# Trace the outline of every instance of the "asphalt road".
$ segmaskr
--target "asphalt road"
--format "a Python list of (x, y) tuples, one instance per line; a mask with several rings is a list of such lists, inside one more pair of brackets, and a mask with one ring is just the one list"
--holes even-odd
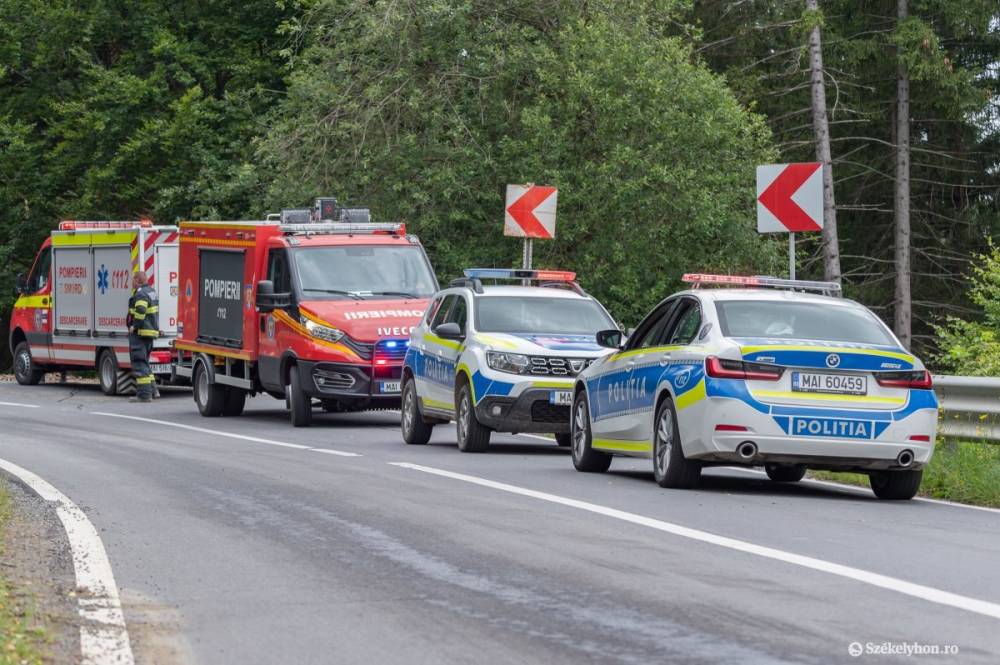
[[(755, 473), (721, 469), (707, 471), (700, 489), (676, 492), (656, 487), (646, 461), (617, 459), (605, 476), (574, 472), (568, 452), (538, 439), (498, 434), (491, 452), (475, 456), (458, 453), (452, 427), (439, 427), (430, 446), (404, 446), (394, 412), (318, 416), (312, 429), (292, 429), (280, 401), (257, 397), (240, 418), (201, 419), (188, 392), (172, 393), (150, 406), (105, 397), (94, 387), (0, 385), (0, 457), (39, 474), (81, 506), (99, 530), (114, 569), (138, 661), (211, 663), (563, 663), (996, 662), (1000, 649), (1000, 619), (899, 591), (909, 583), (1000, 604), (1000, 513), (925, 502), (879, 502), (868, 493), (812, 484), (778, 485)], [(887, 586), (688, 536), (685, 528), (892, 578)], [(848, 656), (852, 641), (868, 650), (891, 642), (958, 648), (958, 655)], [(161, 421), (151, 422), (99, 414), (117, 414)]]

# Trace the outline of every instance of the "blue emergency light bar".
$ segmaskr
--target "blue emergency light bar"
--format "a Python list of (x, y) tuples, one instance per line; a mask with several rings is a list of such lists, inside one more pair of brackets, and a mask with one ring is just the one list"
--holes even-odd
[(569, 271), (537, 270), (480, 268), (470, 268), (463, 271), (466, 277), (472, 279), (500, 279), (550, 281), (561, 281), (570, 282), (576, 279), (576, 273)]

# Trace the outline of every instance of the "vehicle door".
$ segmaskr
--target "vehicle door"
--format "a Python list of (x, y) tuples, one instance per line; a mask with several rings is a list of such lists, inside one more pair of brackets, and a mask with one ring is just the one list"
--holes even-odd
[(52, 248), (48, 245), (40, 251), (15, 303), (12, 324), (21, 326), (26, 336), (31, 354), (34, 360), (41, 363), (51, 360), (52, 327), (53, 323), (52, 310), (53, 309), (51, 275)]
[(439, 312), (448, 296), (438, 295), (431, 302), (420, 324), (411, 331), (410, 341), (405, 363), (413, 373), (417, 393), (419, 397), (429, 396), (433, 388), (426, 371), (426, 344), (425, 339), (429, 333)]
[(666, 320), (666, 324), (654, 332), (645, 353), (636, 359), (630, 378), (633, 389), (631, 393), (630, 409), (632, 416), (628, 437), (651, 442), (658, 387), (664, 381), (669, 382), (669, 388), (678, 409), (685, 405), (684, 395), (695, 388), (702, 375), (702, 360), (695, 361), (699, 354), (691, 345), (697, 341), (702, 319), (699, 303), (694, 297), (679, 297)]
[(631, 412), (632, 393), (638, 388), (630, 379), (638, 363), (646, 362), (651, 353), (651, 347), (655, 345), (668, 321), (676, 301), (672, 299), (662, 303), (641, 322), (622, 351), (613, 353), (604, 363), (596, 382), (596, 391), (591, 387), (591, 420), (594, 439), (630, 439), (629, 432), (635, 429)]
[[(282, 338), (292, 333), (272, 312), (259, 312), (258, 350), (258, 367), (261, 383), (272, 390), (284, 390), (284, 381), (280, 372), (282, 352), (290, 345)], [(267, 265), (267, 280), (273, 282), (275, 294), (288, 294), (290, 303), (292, 295), (292, 283), (288, 253), (286, 248), (273, 248), (269, 250)]]
[(454, 408), (454, 386), (457, 351), (461, 346), (461, 342), (440, 337), (435, 332), (442, 324), (453, 321), (452, 311), (460, 307), (465, 310), (464, 297), (459, 294), (449, 294), (445, 298), (431, 322), (430, 329), (423, 337), (421, 351), (423, 355), (421, 375), (425, 381), (425, 392), (418, 391), (425, 406), (441, 411), (452, 412)]

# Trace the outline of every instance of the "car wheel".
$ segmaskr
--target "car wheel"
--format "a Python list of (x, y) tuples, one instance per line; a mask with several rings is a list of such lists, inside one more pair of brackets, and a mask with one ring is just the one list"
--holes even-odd
[(657, 410), (654, 433), (654, 448), (653, 463), (655, 480), (661, 487), (668, 488), (685, 489), (694, 487), (699, 481), (702, 466), (697, 462), (684, 457), (672, 400), (664, 399)]
[(570, 447), (573, 441), (572, 433), (556, 433), (555, 436), (555, 440), (558, 446), (563, 447)]
[(310, 425), (312, 420), (312, 400), (303, 390), (301, 382), (300, 372), (297, 365), (293, 365), (290, 369), (290, 381), (286, 388), (287, 392), (286, 398), (289, 406), (291, 417), (291, 422), (294, 427), (306, 427)]
[(197, 362), (195, 366), (193, 396), (202, 417), (217, 417), (222, 415), (226, 396), (224, 386), (209, 381), (209, 374), (203, 362)]
[(491, 430), (480, 423), (476, 416), (471, 396), (471, 388), (467, 382), (463, 382), (459, 390), (456, 408), (457, 418), (458, 448), (463, 452), (483, 452), (487, 450), (490, 442)]
[(113, 396), (118, 394), (118, 382), (119, 370), (117, 361), (114, 350), (105, 349), (101, 354), (98, 365), (98, 374), (100, 386), (103, 393), (108, 396)]
[(244, 410), (247, 397), (247, 391), (239, 388), (229, 387), (226, 394), (222, 411), (222, 415), (229, 417), (241, 415)]
[(402, 389), (401, 422), (401, 433), (406, 444), (413, 445), (423, 445), (428, 443), (433, 431), (433, 425), (424, 422), (419, 410), (418, 399), (414, 378), (407, 378)]
[(36, 366), (30, 351), (30, 347), (26, 341), (22, 341), (16, 346), (14, 354), (14, 371), (17, 382), (21, 385), (35, 385), (39, 383), (43, 377), (44, 371)]
[(923, 470), (895, 470), (893, 471), (884, 471), (870, 472), (869, 477), (870, 485), (874, 493), (879, 499), (890, 500), (908, 500), (913, 498), (919, 489), (922, 479)]
[(595, 451), (592, 447), (592, 436), (589, 418), (588, 400), (585, 391), (580, 391), (576, 396), (574, 402), (571, 421), (571, 454), (574, 466), (577, 471), (595, 473), (607, 472), (612, 460), (612, 454)]
[(778, 482), (798, 482), (805, 476), (806, 470), (806, 466), (796, 465), (764, 464), (766, 475), (773, 481)]

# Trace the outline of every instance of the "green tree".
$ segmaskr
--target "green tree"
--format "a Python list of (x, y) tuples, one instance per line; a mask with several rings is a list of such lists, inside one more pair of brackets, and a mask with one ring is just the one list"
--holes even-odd
[(977, 309), (975, 318), (967, 319), (949, 317), (947, 322), (937, 328), (939, 353), (938, 360), (941, 366), (956, 374), (976, 376), (1000, 376), (1000, 247), (991, 246), (988, 253), (980, 256), (973, 266), (970, 282), (969, 296), (972, 303)]

